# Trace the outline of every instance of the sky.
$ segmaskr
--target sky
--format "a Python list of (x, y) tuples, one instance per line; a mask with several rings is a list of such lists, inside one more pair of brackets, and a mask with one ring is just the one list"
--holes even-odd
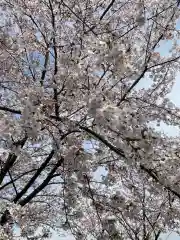
[[(180, 73), (177, 73), (176, 80), (171, 92), (168, 96), (170, 98), (173, 103), (180, 107)], [(165, 133), (171, 136), (180, 136), (180, 128), (176, 127), (169, 126), (163, 123), (161, 123), (159, 127), (155, 127), (158, 129), (156, 130), (160, 130)], [(163, 56), (167, 56), (169, 51), (171, 47), (171, 41), (169, 40), (163, 40), (165, 41), (161, 41), (160, 47), (156, 50), (159, 51)], [(165, 234), (162, 234), (161, 236), (161, 240), (180, 240), (180, 236), (174, 232), (169, 232)], [(54, 233), (51, 239), (52, 240), (74, 240), (74, 238), (69, 235), (68, 236), (60, 237), (56, 234)], [(150, 85), (150, 81), (147, 79), (142, 79), (139, 84), (138, 86), (139, 90), (141, 88), (146, 88)], [(95, 174), (96, 178), (97, 178), (101, 175), (104, 170), (105, 169), (99, 169)], [(91, 143), (85, 143), (84, 147), (88, 149), (89, 148), (90, 150), (91, 146)], [(177, 23), (177, 29), (180, 29), (180, 19)]]
[[(178, 73), (176, 79), (176, 80), (171, 93), (169, 94), (169, 98), (178, 106), (180, 106), (180, 73)], [(172, 136), (179, 136), (180, 134), (180, 130), (176, 127), (172, 127), (164, 125), (166, 124), (161, 124), (160, 127), (157, 128), (162, 131)], [(161, 54), (165, 56), (167, 55), (169, 50), (171, 46), (171, 41), (162, 41), (162, 43), (159, 49), (158, 49)], [(173, 232), (169, 232), (171, 233), (164, 234), (161, 236), (162, 240), (180, 240), (180, 236)], [(63, 236), (58, 236), (55, 232), (50, 240), (74, 240), (74, 238), (69, 235)], [(147, 88), (150, 83), (148, 79), (143, 79), (138, 86), (138, 88), (143, 88), (141, 87)], [(96, 179), (97, 177), (98, 179), (104, 170), (99, 168), (95, 175)], [(84, 146), (86, 149), (90, 149), (91, 148), (91, 144), (87, 142)], [(39, 56), (40, 64), (42, 66), (44, 61), (43, 56)], [(180, 21), (178, 21), (177, 25), (177, 29), (180, 29)], [(36, 58), (38, 54), (38, 52), (36, 52), (34, 57)]]
[[(173, 103), (177, 106), (180, 107), (180, 73), (177, 73), (175, 83), (170, 94), (168, 94), (168, 96)], [(180, 136), (180, 128), (173, 126), (169, 126), (165, 124), (161, 123), (160, 127), (155, 127), (159, 130), (171, 136)], [(164, 40), (166, 41), (162, 41), (160, 46), (159, 49), (156, 49), (162, 54), (160, 55), (167, 56), (168, 54), (168, 52), (171, 47), (171, 41), (169, 40), (170, 41)], [(163, 234), (161, 235), (161, 239), (164, 240), (180, 240), (180, 236), (174, 232), (169, 232), (165, 234)], [(139, 88), (147, 88), (150, 83), (148, 79), (143, 79), (140, 83), (138, 87)], [(177, 29), (180, 29), (180, 21), (178, 21), (177, 25)]]
[[(170, 94), (168, 95), (172, 102), (176, 104), (176, 106), (180, 106), (180, 73), (177, 73), (176, 80), (174, 85)], [(177, 127), (168, 126), (162, 123), (159, 127), (155, 127), (159, 130), (160, 130), (165, 133), (172, 136), (179, 136), (180, 134), (180, 129)], [(161, 54), (162, 55), (167, 56), (168, 52), (171, 47), (171, 41), (162, 41), (159, 49), (157, 49)], [(64, 237), (63, 234), (59, 235), (54, 232), (53, 235), (50, 240), (74, 240), (74, 238), (69, 234), (64, 233)], [(180, 240), (180, 236), (173, 232), (169, 232), (169, 233), (161, 235), (161, 240)], [(149, 79), (145, 78), (140, 81), (140, 82), (137, 86), (138, 89), (144, 88), (148, 88), (151, 83)], [(93, 152), (94, 147), (98, 147), (95, 142), (86, 141), (84, 144), (84, 148), (91, 152), (92, 150)], [(99, 168), (95, 173), (95, 177), (97, 180), (101, 178), (101, 174), (105, 173), (105, 172), (104, 168)], [(38, 54), (38, 52), (34, 52), (33, 54), (33, 58), (39, 58), (40, 64), (40, 66), (42, 66), (44, 61), (43, 56)], [(178, 25), (180, 29), (180, 21)], [(27, 70), (27, 74), (29, 74), (28, 72)]]
[[(161, 235), (161, 239), (164, 240), (180, 240), (180, 236), (179, 236), (175, 233), (173, 232), (172, 232), (165, 234)], [(62, 240), (60, 239), (55, 239), (58, 240)], [(66, 240), (68, 240), (67, 238)], [(70, 238), (69, 240), (71, 240)]]
[[(180, 73), (178, 73), (176, 79), (176, 80), (171, 93), (169, 94), (169, 98), (178, 106), (180, 107)], [(174, 136), (179, 136), (180, 134), (180, 129), (177, 127), (173, 127), (165, 125), (166, 124), (161, 124), (159, 128), (158, 126), (158, 130), (160, 130), (169, 135)], [(180, 240), (180, 236), (173, 232), (169, 232), (166, 234), (162, 234), (161, 237), (162, 240)], [(69, 235), (64, 236), (58, 236), (55, 232), (50, 240), (74, 240), (74, 238)], [(144, 80), (142, 80), (142, 81), (138, 87), (139, 88), (147, 87), (148, 83), (145, 78)], [(95, 174), (96, 178), (97, 178), (101, 175), (104, 170), (105, 169), (99, 169)], [(84, 147), (89, 149), (90, 151), (91, 149), (91, 144), (89, 143), (85, 143)], [(165, 47), (162, 49), (166, 49), (167, 52), (167, 46), (169, 46), (169, 43), (165, 43)], [(163, 53), (166, 54), (166, 52)]]

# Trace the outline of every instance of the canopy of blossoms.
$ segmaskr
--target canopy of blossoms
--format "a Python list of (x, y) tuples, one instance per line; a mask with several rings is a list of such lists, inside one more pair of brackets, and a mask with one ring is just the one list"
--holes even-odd
[[(180, 127), (180, 110), (168, 97), (180, 67), (180, 49), (179, 40), (180, 32), (176, 26), (180, 15), (178, 0), (113, 0), (109, 1), (95, 0), (0, 0), (0, 7), (0, 186), (0, 239), (17, 239), (16, 228), (20, 229), (19, 239), (48, 239), (53, 229), (58, 233), (64, 231), (78, 240), (126, 240), (158, 240), (162, 233), (170, 230), (177, 231), (180, 227), (179, 217), (180, 213), (180, 137), (169, 137), (152, 126), (152, 122), (159, 124), (163, 122), (168, 125)], [(167, 56), (163, 56), (158, 49), (164, 41), (169, 41), (171, 46)], [(138, 86), (147, 82), (147, 89)]]

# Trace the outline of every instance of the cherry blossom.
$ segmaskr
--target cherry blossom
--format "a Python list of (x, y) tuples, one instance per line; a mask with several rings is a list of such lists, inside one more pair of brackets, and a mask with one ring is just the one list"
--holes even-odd
[[(0, 13), (2, 20), (0, 24), (0, 134), (0, 239), (17, 239), (15, 228), (20, 230), (19, 239), (48, 239), (55, 230), (59, 235), (64, 231), (75, 239), (150, 240), (159, 240), (162, 233), (169, 231), (178, 231), (180, 224), (179, 219), (180, 195), (179, 182), (180, 178), (179, 153), (180, 145), (179, 136), (171, 137), (157, 129), (162, 123), (174, 127), (180, 127), (180, 108), (169, 99), (179, 68), (180, 55), (179, 34), (177, 24), (180, 14), (177, 1), (173, 0), (102, 1), (96, 0), (70, 1), (60, 0), (10, 0), (0, 0)], [(165, 41), (170, 41), (172, 46), (165, 57), (159, 49)], [(91, 141), (91, 152), (87, 147)], [(143, 88), (141, 84), (147, 83), (147, 87)]]

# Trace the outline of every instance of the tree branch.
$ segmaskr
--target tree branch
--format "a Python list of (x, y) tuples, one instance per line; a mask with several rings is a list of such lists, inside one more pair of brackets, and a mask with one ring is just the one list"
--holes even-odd
[(100, 18), (101, 21), (107, 13), (113, 5), (115, 1), (116, 0), (112, 0), (105, 10), (102, 14)]
[(52, 169), (44, 181), (30, 194), (25, 198), (23, 200), (19, 201), (19, 204), (22, 206), (26, 205), (28, 203), (42, 190), (47, 186), (49, 182), (53, 177), (54, 174), (58, 168), (63, 163), (64, 159), (62, 156), (60, 159), (54, 167), (53, 169), (52, 167)]
[(19, 110), (12, 109), (4, 106), (0, 106), (0, 110), (10, 112), (16, 114), (21, 114), (21, 111)]
[[(17, 157), (14, 153), (10, 153), (7, 160), (4, 165), (0, 172), (0, 184), (1, 184), (5, 176), (11, 168), (15, 162), (17, 158)], [(18, 145), (17, 142), (13, 145), (17, 145), (15, 146), (20, 145), (22, 146), (20, 147), (23, 147), (27, 139), (26, 135), (21, 141), (18, 141)]]
[(29, 181), (24, 187), (16, 196), (13, 201), (14, 201), (16, 204), (18, 200), (19, 202), (19, 200), (27, 191), (32, 185), (39, 176), (41, 173), (45, 168), (52, 158), (54, 154), (54, 150), (52, 150), (49, 155), (46, 159), (41, 165), (34, 175), (33, 176)]

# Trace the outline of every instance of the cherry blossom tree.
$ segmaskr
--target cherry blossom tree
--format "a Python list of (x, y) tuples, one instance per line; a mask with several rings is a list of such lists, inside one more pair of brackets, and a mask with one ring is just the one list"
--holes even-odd
[[(64, 229), (76, 239), (158, 240), (161, 233), (171, 230), (178, 232), (180, 208), (180, 173), (179, 152), (180, 144), (179, 137), (170, 137), (151, 126), (151, 122), (162, 123), (173, 126), (180, 126), (180, 109), (167, 98), (174, 85), (176, 74), (179, 70), (180, 52), (179, 37), (180, 33), (176, 26), (180, 14), (179, 1), (173, 0), (158, 1), (154, 0), (114, 0), (108, 1), (94, 0), (70, 1), (62, 0), (0, 0), (0, 12), (2, 20), (0, 24), (0, 121), (1, 125), (0, 146), (0, 214), (0, 239), (16, 239), (14, 227), (19, 227), (23, 239), (46, 239), (50, 237), (52, 229), (60, 233)], [(171, 49), (165, 58), (158, 49), (163, 41), (171, 41)], [(145, 88), (140, 88), (139, 83), (152, 82)], [(92, 149), (88, 148), (86, 143), (91, 143)]]

